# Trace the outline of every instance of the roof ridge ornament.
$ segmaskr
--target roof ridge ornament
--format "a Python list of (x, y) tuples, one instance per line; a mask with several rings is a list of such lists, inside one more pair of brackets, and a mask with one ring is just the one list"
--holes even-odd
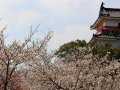
[(99, 13), (99, 16), (103, 16), (104, 12), (105, 14), (105, 9), (104, 4), (106, 4), (102, 2), (101, 5)]
[(101, 6), (104, 7), (105, 3), (102, 2)]
[(105, 9), (104, 8), (104, 4), (106, 4), (102, 2), (101, 5), (101, 10)]

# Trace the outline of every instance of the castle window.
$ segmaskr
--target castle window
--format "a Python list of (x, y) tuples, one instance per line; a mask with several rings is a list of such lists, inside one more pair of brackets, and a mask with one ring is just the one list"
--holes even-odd
[(120, 27), (120, 23), (118, 23), (118, 27)]
[(109, 31), (107, 30), (102, 30), (102, 34), (108, 35), (109, 33)]
[(112, 31), (113, 35), (118, 35), (118, 31), (116, 30), (114, 30)]
[(118, 35), (120, 36), (120, 31), (118, 31)]

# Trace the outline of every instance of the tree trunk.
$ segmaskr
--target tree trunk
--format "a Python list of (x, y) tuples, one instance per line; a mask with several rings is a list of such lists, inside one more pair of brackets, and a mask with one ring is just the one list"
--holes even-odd
[(7, 90), (7, 83), (5, 83), (4, 86), (4, 90)]

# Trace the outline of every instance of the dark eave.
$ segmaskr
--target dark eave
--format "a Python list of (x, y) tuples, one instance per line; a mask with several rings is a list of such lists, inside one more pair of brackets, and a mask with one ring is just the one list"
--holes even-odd
[(92, 30), (98, 27), (97, 23), (98, 24), (102, 23), (108, 18), (104, 17), (98, 17), (94, 24), (90, 26), (92, 27), (90, 27), (91, 29)]
[(118, 8), (105, 8), (105, 7), (103, 8), (107, 11), (119, 11), (120, 13), (120, 9)]
[(100, 18), (98, 17), (96, 21), (95, 21), (93, 25), (91, 25), (90, 29), (91, 27), (91, 31), (92, 30), (97, 22), (98, 22)]
[(120, 36), (116, 36), (104, 35), (100, 34), (102, 35), (93, 35), (93, 37), (91, 38), (98, 40), (120, 40)]

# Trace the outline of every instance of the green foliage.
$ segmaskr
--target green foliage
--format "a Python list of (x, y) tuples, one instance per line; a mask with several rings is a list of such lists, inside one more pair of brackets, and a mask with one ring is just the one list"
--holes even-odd
[(108, 48), (103, 47), (105, 46), (97, 46), (92, 49), (92, 54), (95, 55), (99, 55), (101, 57), (106, 55), (107, 53), (107, 51), (108, 53), (110, 49)]
[(95, 46), (96, 46), (96, 42), (94, 41), (90, 42), (89, 43), (89, 47), (91, 47), (91, 48)]
[(104, 57), (102, 56), (108, 55), (108, 59), (111, 60), (112, 58), (116, 59), (120, 59), (120, 49), (118, 48), (112, 48), (111, 45), (108, 45), (108, 47), (104, 46), (97, 46), (92, 49), (92, 54), (95, 55), (99, 55), (99, 57)]
[(120, 58), (120, 48), (112, 48), (112, 45), (109, 44), (101, 45), (96, 44), (96, 42), (89, 43), (89, 46), (91, 47), (88, 47), (88, 45), (85, 40), (74, 40), (76, 41), (72, 41), (61, 46), (60, 47), (56, 52), (55, 54), (57, 57), (64, 58), (65, 59), (69, 54), (69, 56), (77, 54), (75, 55), (79, 55), (79, 50), (80, 52), (79, 47), (84, 47), (90, 48), (91, 49), (91, 53), (94, 55), (98, 55), (100, 58), (107, 55), (108, 56), (108, 60), (116, 59), (119, 60)]
[(118, 48), (114, 49), (112, 49), (111, 52), (111, 56), (112, 56), (116, 59), (120, 59), (120, 49)]
[(60, 47), (55, 54), (59, 57), (62, 58), (67, 57), (65, 56), (74, 52), (79, 48), (77, 47), (86, 47), (87, 45), (86, 41), (84, 40), (74, 40), (76, 41), (72, 41), (61, 46)]

